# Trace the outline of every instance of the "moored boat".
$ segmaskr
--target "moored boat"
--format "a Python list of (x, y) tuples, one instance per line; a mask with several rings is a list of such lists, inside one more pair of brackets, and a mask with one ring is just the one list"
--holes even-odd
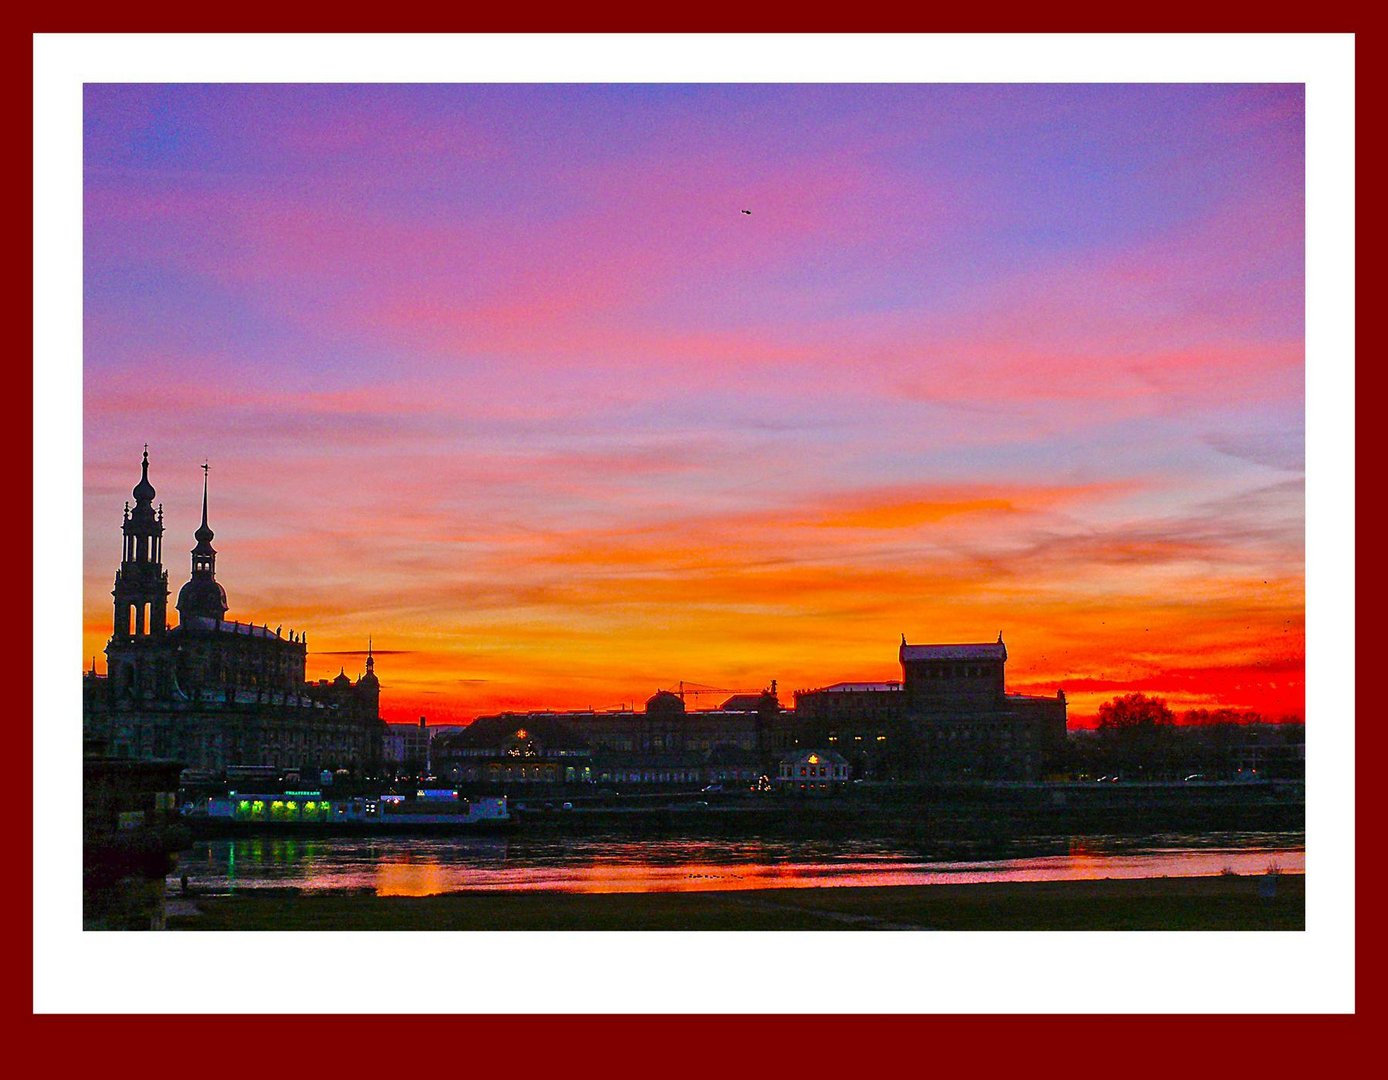
[(296, 834), (352, 834), (398, 832), (472, 832), (501, 830), (515, 823), (505, 796), (467, 797), (452, 789), (420, 789), (413, 798), (393, 793), (335, 797), (317, 789), (266, 793), (234, 792), (206, 799), (205, 808), (196, 807), (185, 818), (196, 834), (211, 835), (288, 832)]

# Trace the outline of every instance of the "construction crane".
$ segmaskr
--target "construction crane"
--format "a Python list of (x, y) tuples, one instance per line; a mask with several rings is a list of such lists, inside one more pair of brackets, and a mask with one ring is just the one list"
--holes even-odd
[[(760, 694), (767, 691), (768, 687), (738, 688), (722, 688), (688, 681), (679, 680), (677, 695), (683, 703), (686, 699), (686, 695), (692, 695), (696, 700), (700, 695), (717, 694)], [(777, 682), (772, 679), (769, 690), (774, 695), (776, 694)]]

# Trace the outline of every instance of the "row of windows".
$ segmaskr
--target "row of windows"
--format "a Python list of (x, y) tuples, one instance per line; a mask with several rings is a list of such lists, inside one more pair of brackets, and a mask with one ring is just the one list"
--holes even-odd
[[(455, 782), (524, 783), (542, 782), (549, 783), (563, 782), (568, 783), (584, 782), (596, 779), (603, 782), (648, 783), (696, 783), (702, 780), (702, 770), (697, 768), (679, 769), (652, 769), (642, 768), (601, 770), (596, 772), (590, 767), (565, 767), (561, 770), (555, 766), (511, 767), (491, 765), (484, 768), (473, 767), (452, 769), (451, 774)], [(751, 778), (751, 770), (720, 770), (717, 779)]]
[(644, 770), (640, 769), (622, 770), (603, 770), (599, 777), (600, 781), (623, 783), (698, 783), (701, 779), (701, 770), (696, 769), (674, 770)]
[(976, 678), (997, 673), (997, 668), (992, 666), (978, 665), (957, 665), (938, 664), (926, 666), (918, 666), (915, 671), (919, 676), (928, 679), (961, 678)]
[[(813, 777), (824, 778), (832, 776), (837, 779), (846, 779), (848, 770), (845, 766), (835, 766), (831, 768), (825, 765), (813, 766), (801, 765), (798, 770), (798, 776), (803, 777)], [(791, 765), (787, 764), (782, 766), (781, 772), (782, 778), (788, 778), (791, 774)]]
[(931, 736), (934, 742), (970, 742), (1010, 742), (1015, 741), (1027, 745), (1033, 741), (1033, 733), (1025, 729), (1014, 730), (1006, 728), (996, 729), (983, 728), (979, 729), (964, 728), (933, 732)]
[(162, 561), (162, 536), (158, 534), (152, 536), (136, 535), (127, 534), (124, 538), (123, 549), (123, 560), (127, 562), (133, 561), (150, 562), (158, 563)]

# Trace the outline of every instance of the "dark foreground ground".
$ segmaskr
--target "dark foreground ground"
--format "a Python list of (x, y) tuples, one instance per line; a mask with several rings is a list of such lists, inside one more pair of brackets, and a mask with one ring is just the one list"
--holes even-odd
[(829, 930), (860, 929), (1019, 930), (1303, 930), (1305, 925), (1304, 876), (1283, 874), (1270, 883), (1263, 878), (1223, 875), (1215, 877), (911, 886), (819, 888), (670, 893), (573, 894), (530, 892), (467, 892), (427, 897), (382, 897), (365, 893), (302, 894), (289, 891), (267, 891), (196, 900), (196, 913), (169, 913), (170, 929), (205, 930)]

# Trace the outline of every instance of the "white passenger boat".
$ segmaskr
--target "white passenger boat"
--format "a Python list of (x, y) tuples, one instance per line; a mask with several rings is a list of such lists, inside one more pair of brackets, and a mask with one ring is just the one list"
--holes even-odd
[(186, 819), (196, 832), (213, 833), (292, 832), (296, 833), (363, 832), (485, 831), (502, 828), (514, 822), (505, 796), (468, 797), (453, 789), (419, 789), (413, 797), (394, 793), (338, 797), (321, 790), (295, 790), (268, 793), (234, 792), (206, 799), (204, 812), (195, 806)]

